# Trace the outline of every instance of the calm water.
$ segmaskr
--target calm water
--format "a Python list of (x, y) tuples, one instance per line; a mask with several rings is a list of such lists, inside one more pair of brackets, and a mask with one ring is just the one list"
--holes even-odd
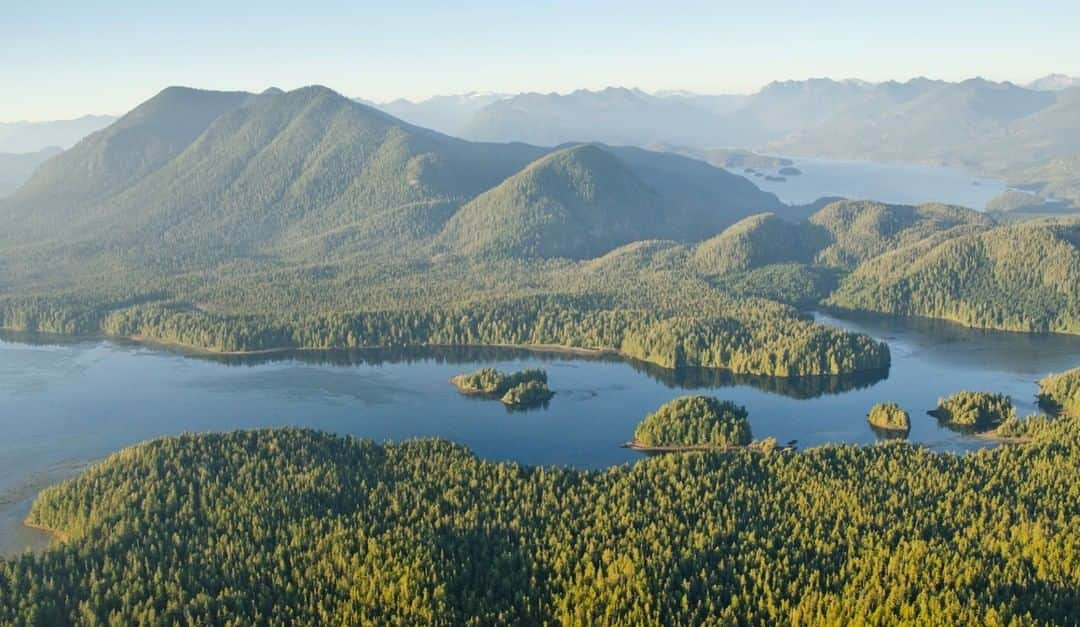
[[(1012, 395), (1021, 415), (1034, 412), (1035, 381), (1045, 374), (1080, 365), (1080, 337), (1040, 336), (972, 331), (944, 323), (874, 319), (846, 320), (818, 316), (828, 323), (864, 331), (889, 342), (894, 360), (890, 371), (861, 376), (790, 381), (725, 375), (712, 371), (672, 372), (611, 359), (583, 358), (505, 349), (466, 349), (296, 353), (257, 358), (206, 359), (119, 342), (96, 340), (64, 341), (6, 335), (0, 341), (0, 554), (44, 544), (42, 536), (20, 525), (36, 492), (120, 448), (158, 435), (294, 424), (384, 441), (437, 436), (460, 442), (484, 458), (594, 468), (634, 461), (639, 455), (621, 448), (643, 415), (676, 396), (694, 391), (731, 399), (748, 407), (754, 437), (771, 436), (806, 447), (831, 442), (872, 443), (877, 437), (864, 419), (872, 403), (895, 399), (913, 415), (910, 439), (938, 449), (961, 451), (987, 444), (940, 427), (926, 413), (940, 396), (963, 389), (998, 390)], [(544, 366), (556, 395), (546, 408), (510, 413), (498, 402), (461, 396), (447, 381), (452, 375), (486, 366), (508, 369)]]
[[(768, 181), (737, 168), (734, 172), (747, 177), (764, 190), (774, 193), (783, 201), (789, 203), (808, 203), (824, 196), (837, 196), (855, 199), (872, 199), (887, 203), (908, 204), (935, 202), (960, 205), (983, 211), (987, 201), (1006, 189), (1002, 181), (976, 176), (959, 169), (911, 164), (793, 158), (796, 167), (804, 173), (797, 176), (788, 176), (784, 182)], [(761, 169), (762, 173), (776, 176), (777, 172)]]

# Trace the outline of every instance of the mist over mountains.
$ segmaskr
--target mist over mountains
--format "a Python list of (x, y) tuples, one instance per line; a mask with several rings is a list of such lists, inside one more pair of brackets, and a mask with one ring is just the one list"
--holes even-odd
[(0, 122), (0, 153), (34, 153), (53, 146), (66, 149), (72, 146), (89, 134), (104, 128), (115, 121), (117, 117), (105, 115), (86, 115), (76, 119), (38, 122), (17, 121), (13, 122)]
[[(993, 169), (1065, 156), (1080, 150), (1080, 96), (1075, 79), (1057, 73), (1024, 86), (975, 78), (956, 83), (919, 77), (905, 82), (818, 79), (772, 82), (755, 94), (744, 96), (705, 96), (682, 92), (647, 93), (641, 90), (613, 87), (597, 91), (578, 90), (568, 94), (525, 93), (514, 96), (490, 96), (488, 101), (467, 97), (442, 97), (404, 106), (400, 100), (378, 106), (409, 121), (462, 137), (485, 141), (518, 141), (551, 146), (576, 140), (644, 146), (670, 144), (700, 149), (723, 147), (755, 148), (778, 154), (835, 158), (914, 161)], [(425, 112), (439, 107), (437, 119)]]

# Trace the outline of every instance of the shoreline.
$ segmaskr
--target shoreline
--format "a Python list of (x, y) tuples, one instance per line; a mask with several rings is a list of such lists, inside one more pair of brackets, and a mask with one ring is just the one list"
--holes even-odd
[[(743, 450), (764, 454), (759, 442), (755, 442), (745, 445), (730, 445), (724, 446), (703, 444), (693, 445), (684, 445), (652, 446), (639, 443), (635, 441), (631, 441), (621, 444), (621, 448), (647, 453), (707, 452), (732, 452)], [(777, 452), (797, 452), (797, 447), (790, 445), (777, 445), (773, 450)]]
[(882, 367), (861, 369), (835, 374), (812, 374), (781, 376), (749, 372), (742, 372), (716, 366), (693, 366), (671, 367), (631, 356), (615, 349), (593, 348), (544, 344), (479, 343), (473, 344), (446, 344), (440, 343), (396, 345), (372, 345), (349, 347), (279, 347), (253, 350), (221, 351), (172, 340), (165, 340), (144, 335), (70, 334), (35, 331), (0, 326), (0, 331), (36, 336), (75, 339), (98, 339), (127, 341), (145, 346), (194, 356), (211, 357), (239, 357), (281, 354), (293, 352), (348, 351), (375, 350), (393, 348), (499, 348), (525, 350), (534, 352), (593, 357), (615, 357), (627, 362), (636, 362), (669, 371), (684, 369), (697, 369), (726, 372), (733, 375), (759, 377), (768, 379), (795, 380), (828, 377), (846, 377), (881, 371)]
[(65, 542), (69, 540), (70, 536), (68, 533), (45, 526), (33, 523), (28, 519), (24, 519), (22, 523), (25, 527), (47, 534), (51, 539), (50, 545), (53, 542)]
[(1025, 444), (1033, 442), (1033, 438), (1029, 436), (1001, 436), (996, 434), (994, 430), (976, 433), (971, 436), (977, 439), (1002, 444)]
[[(831, 304), (821, 303), (806, 312), (812, 314), (818, 312), (844, 320), (858, 322), (860, 317), (879, 320), (898, 319), (904, 319), (937, 323), (942, 323), (962, 329), (973, 331), (1022, 335), (1080, 337), (1080, 330), (1075, 332), (1050, 330), (1046, 331), (1029, 331), (1012, 328), (1006, 328), (974, 325), (952, 318), (890, 312), (878, 310), (854, 309)], [(819, 320), (815, 317), (814, 322), (821, 324), (828, 324)]]

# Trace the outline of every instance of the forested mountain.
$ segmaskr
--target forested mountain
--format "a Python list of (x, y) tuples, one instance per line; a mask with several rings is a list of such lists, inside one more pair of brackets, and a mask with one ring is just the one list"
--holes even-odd
[(685, 157), (636, 149), (578, 145), (552, 151), (522, 144), (478, 144), (419, 128), (318, 86), (285, 93), (274, 89), (259, 95), (170, 89), (50, 163), (0, 209), (8, 225), (0, 252), (0, 326), (30, 330), (136, 336), (228, 352), (290, 347), (347, 347), (431, 344), (555, 344), (615, 352), (670, 368), (697, 365), (748, 373), (787, 376), (876, 370), (888, 365), (888, 349), (866, 337), (816, 326), (781, 304), (730, 299), (679, 266), (666, 273), (643, 265), (636, 274), (582, 270), (567, 257), (590, 257), (640, 238), (702, 239), (752, 212), (785, 208), (743, 178)]
[(1033, 442), (958, 455), (900, 443), (865, 446), (827, 446), (800, 453), (725, 452), (664, 455), (595, 473), (487, 462), (446, 441), (419, 441), (387, 446), (308, 431), (271, 430), (163, 438), (118, 453), (74, 479), (43, 492), (34, 503), (29, 520), (65, 533), (68, 539), (43, 553), (0, 561), (0, 624), (245, 624), (249, 623), (675, 625), (724, 624), (896, 624), (957, 625), (1074, 624), (1080, 597), (1076, 503), (1080, 501), (1080, 426), (1074, 418), (1042, 422)]
[(92, 133), (106, 127), (116, 121), (116, 117), (103, 115), (87, 115), (76, 119), (36, 122), (0, 122), (0, 153), (34, 153), (52, 146), (67, 149)]
[(655, 236), (654, 226), (664, 222), (662, 199), (612, 154), (594, 145), (582, 145), (561, 150), (543, 157), (466, 205), (451, 218), (441, 236), (441, 242), (450, 250), (468, 254), (487, 252), (506, 255), (585, 258), (597, 256), (625, 243)]
[[(736, 218), (780, 204), (757, 190), (749, 181), (713, 168), (703, 168), (684, 159), (629, 149), (616, 149), (617, 153), (595, 145), (577, 145), (548, 154), (463, 207), (449, 221), (438, 241), (448, 250), (460, 254), (490, 253), (508, 255), (582, 258), (595, 257), (632, 241), (660, 238), (694, 240), (725, 227)], [(692, 180), (695, 173), (704, 170), (707, 178)]]
[(817, 253), (817, 261), (824, 265), (850, 269), (863, 262), (892, 250), (905, 248), (918, 243), (932, 242), (991, 227), (994, 221), (980, 213), (966, 208), (945, 205), (927, 204), (917, 206), (893, 205), (869, 201), (839, 201), (827, 205), (808, 219), (810, 224), (821, 228), (829, 233), (829, 244)]
[(13, 192), (26, 181), (40, 164), (62, 152), (60, 148), (53, 146), (36, 152), (24, 153), (0, 153), (0, 198)]
[(206, 92), (182, 88), (168, 88), (101, 131), (95, 133), (38, 170), (22, 188), (3, 207), (5, 219), (15, 223), (8, 233), (15, 234), (19, 222), (33, 222), (40, 230), (49, 231), (81, 217), (86, 210), (100, 200), (119, 193), (164, 165), (182, 152), (220, 115), (243, 104), (254, 96), (240, 92)]
[(1048, 222), (1019, 224), (966, 235), (927, 245), (901, 248), (866, 262), (845, 279), (827, 302), (838, 307), (949, 319), (973, 326), (1023, 331), (1080, 333), (1080, 224), (1074, 222)]
[(828, 236), (824, 229), (806, 223), (798, 224), (782, 220), (770, 212), (746, 218), (697, 246), (693, 255), (693, 264), (705, 275), (719, 275), (756, 268), (767, 265), (791, 262), (812, 263), (817, 252), (828, 244)]
[(86, 250), (120, 248), (130, 262), (199, 265), (311, 238), (334, 238), (327, 246), (352, 244), (360, 236), (435, 232), (458, 205), (496, 183), (543, 152), (527, 146), (476, 145), (414, 127), (323, 88), (311, 87), (287, 93), (272, 91), (259, 96), (171, 88), (44, 167), (1, 208), (13, 227), (7, 232), (13, 238), (44, 232), (75, 238)]
[[(477, 144), (416, 127), (319, 86), (287, 92), (229, 93), (169, 88), (116, 123), (46, 163), (13, 197), (0, 202), (7, 229), (0, 236), (0, 326), (24, 330), (95, 333), (151, 338), (219, 351), (433, 344), (551, 344), (608, 351), (666, 367), (708, 366), (740, 373), (781, 376), (845, 373), (879, 369), (889, 364), (888, 348), (866, 337), (813, 325), (792, 308), (765, 299), (809, 307), (830, 294), (842, 274), (879, 259), (915, 253), (990, 227), (989, 218), (964, 209), (936, 206), (909, 207), (847, 201), (831, 203), (799, 222), (813, 207), (786, 207), (745, 179), (691, 158), (629, 147), (577, 144), (551, 150), (523, 144)], [(1040, 293), (1031, 276), (1015, 275), (1001, 289)], [(720, 233), (743, 218), (764, 212), (776, 214), (751, 219)]]
[[(312, 87), (287, 93), (273, 91), (258, 95), (170, 88), (45, 166), (2, 207), (11, 237), (25, 243), (27, 234), (63, 235), (65, 230), (87, 246), (131, 248), (133, 258), (166, 255), (171, 263), (225, 258), (274, 248), (334, 248), (391, 243), (435, 235), (461, 206), (473, 201), (454, 221), (468, 223), (472, 214), (495, 210), (505, 229), (520, 228), (512, 216), (534, 200), (514, 196), (529, 187), (549, 200), (566, 192), (560, 185), (585, 185), (577, 191), (590, 197), (576, 217), (605, 230), (622, 224), (592, 248), (568, 249), (568, 256), (598, 254), (633, 239), (662, 236), (700, 238), (748, 214), (778, 207), (775, 197), (761, 192), (743, 179), (689, 160), (645, 151), (620, 150), (617, 158), (602, 148), (573, 149), (507, 178), (547, 151), (527, 145), (474, 144), (409, 125), (323, 88)], [(555, 165), (570, 158), (577, 163), (563, 175), (589, 174), (589, 182), (550, 178)], [(520, 233), (470, 234), (469, 238), (519, 238)], [(634, 214), (633, 204), (652, 206), (645, 216)]]

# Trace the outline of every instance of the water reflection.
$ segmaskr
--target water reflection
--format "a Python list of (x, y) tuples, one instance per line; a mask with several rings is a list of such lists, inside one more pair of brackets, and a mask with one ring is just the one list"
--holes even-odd
[(831, 394), (840, 394), (868, 387), (888, 377), (888, 368), (849, 375), (794, 377), (774, 377), (738, 374), (716, 368), (691, 368), (669, 369), (650, 363), (602, 353), (567, 353), (523, 348), (476, 346), (430, 346), (340, 350), (301, 350), (242, 355), (193, 354), (195, 357), (231, 366), (253, 366), (284, 361), (291, 361), (314, 365), (347, 367), (368, 365), (405, 364), (432, 362), (439, 364), (469, 364), (473, 363), (526, 360), (546, 362), (564, 361), (569, 358), (579, 361), (610, 363), (627, 363), (635, 370), (673, 389), (692, 389), (749, 386), (763, 391), (796, 399), (809, 399)]

